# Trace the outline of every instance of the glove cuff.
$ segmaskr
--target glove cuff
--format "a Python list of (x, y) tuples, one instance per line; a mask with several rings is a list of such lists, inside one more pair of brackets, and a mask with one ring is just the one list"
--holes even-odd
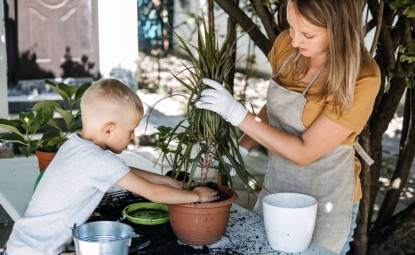
[(244, 107), (241, 103), (237, 102), (232, 113), (231, 118), (228, 119), (227, 121), (228, 121), (234, 126), (239, 126), (247, 114), (248, 113), (248, 109)]

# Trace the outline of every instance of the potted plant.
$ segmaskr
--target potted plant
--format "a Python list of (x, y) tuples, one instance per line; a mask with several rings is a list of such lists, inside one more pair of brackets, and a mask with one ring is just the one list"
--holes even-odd
[[(43, 100), (38, 102), (32, 107), (32, 111), (24, 112), (20, 112), (17, 123), (7, 119), (0, 118), (0, 127), (10, 131), (0, 135), (0, 140), (15, 143), (19, 145), (19, 151), (27, 157), (35, 152), (39, 160), (39, 168), (41, 172), (45, 169), (50, 161), (51, 161), (61, 145), (66, 141), (69, 135), (80, 130), (80, 111), (76, 110), (75, 107), (82, 97), (83, 93), (91, 84), (90, 82), (82, 84), (79, 88), (75, 85), (68, 85), (64, 83), (56, 83), (45, 79), (45, 83), (62, 97), (63, 105), (53, 100)], [(60, 127), (54, 118), (54, 111), (59, 114), (65, 124), (65, 128)], [(41, 129), (49, 127), (38, 139)]]
[[(185, 51), (192, 63), (191, 67), (184, 66), (189, 75), (184, 77), (177, 75), (173, 75), (185, 88), (185, 95), (187, 99), (187, 108), (188, 118), (181, 121), (174, 127), (158, 126), (158, 141), (157, 146), (161, 151), (161, 159), (167, 162), (172, 168), (173, 176), (177, 178), (185, 173), (188, 177), (185, 188), (190, 189), (196, 172), (200, 171), (202, 185), (204, 185), (209, 171), (213, 165), (217, 162), (220, 174), (232, 184), (230, 174), (232, 168), (247, 187), (250, 181), (255, 181), (254, 177), (246, 170), (238, 148), (237, 135), (237, 129), (214, 112), (196, 108), (195, 103), (200, 97), (200, 93), (207, 87), (202, 81), (203, 77), (210, 78), (222, 83), (229, 91), (229, 87), (226, 83), (225, 78), (231, 66), (232, 47), (235, 42), (231, 40), (229, 34), (224, 40), (221, 46), (219, 46), (212, 27), (207, 28), (206, 23), (202, 18), (202, 29), (198, 25), (198, 45), (194, 46), (187, 42), (179, 35), (175, 34), (180, 43), (180, 47)], [(219, 240), (226, 229), (231, 205), (236, 199), (236, 195), (234, 191), (224, 185), (218, 185), (220, 191), (224, 193), (228, 200), (204, 204), (191, 204), (169, 205), (170, 223), (179, 240), (187, 244), (200, 245), (210, 244)], [(210, 226), (215, 222), (219, 226)], [(180, 214), (185, 217), (182, 222)]]

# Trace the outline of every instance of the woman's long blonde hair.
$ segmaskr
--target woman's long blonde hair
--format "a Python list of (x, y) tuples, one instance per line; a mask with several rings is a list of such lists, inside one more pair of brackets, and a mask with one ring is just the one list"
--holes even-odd
[[(326, 86), (322, 95), (322, 99), (332, 94), (335, 106), (335, 111), (339, 111), (340, 114), (350, 109), (352, 106), (354, 98), (354, 89), (360, 70), (363, 49), (364, 49), (362, 20), (361, 11), (356, 1), (352, 0), (289, 0), (297, 10), (300, 15), (316, 26), (327, 28), (329, 36), (328, 50)], [(296, 48), (292, 60), (296, 65), (299, 74), (306, 74), (309, 68), (309, 62), (308, 58), (302, 56)]]

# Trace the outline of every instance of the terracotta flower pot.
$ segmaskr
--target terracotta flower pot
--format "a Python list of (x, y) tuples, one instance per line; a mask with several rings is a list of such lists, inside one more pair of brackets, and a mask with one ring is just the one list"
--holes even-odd
[(40, 173), (41, 172), (46, 169), (49, 164), (52, 160), (56, 154), (56, 152), (45, 152), (38, 150), (36, 150), (35, 153), (38, 159), (39, 169)]
[(227, 227), (230, 211), (230, 207), (237, 197), (236, 193), (230, 188), (223, 186), (219, 186), (219, 189), (230, 197), (230, 198), (224, 201), (218, 202), (198, 204), (185, 204), (169, 205), (169, 215), (172, 228), (177, 237), (181, 242), (192, 245), (205, 245), (214, 243), (220, 240), (220, 239)]

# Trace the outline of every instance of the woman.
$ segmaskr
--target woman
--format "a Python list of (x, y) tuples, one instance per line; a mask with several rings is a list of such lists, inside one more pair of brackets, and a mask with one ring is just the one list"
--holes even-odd
[[(269, 150), (269, 165), (265, 178), (262, 191), (254, 209), (257, 213), (262, 214), (262, 198), (269, 193), (284, 192), (297, 192), (311, 195), (318, 199), (318, 212), (313, 241), (338, 254), (345, 254), (349, 249), (349, 242), (352, 240), (361, 192), (359, 177), (360, 163), (355, 156), (354, 146), (360, 133), (372, 112), (375, 99), (380, 86), (380, 70), (364, 46), (360, 12), (354, 1), (338, 0), (289, 0), (287, 7), (287, 20), (290, 26), (289, 31), (282, 32), (275, 41), (269, 57), (273, 72), (267, 93), (266, 103), (257, 116), (250, 113), (219, 84), (209, 78), (203, 81), (213, 89), (206, 89), (197, 103), (198, 107), (216, 112), (243, 131), (244, 135), (240, 140), (242, 155), (260, 144)], [(366, 156), (363, 150), (359, 150), (359, 154)]]

